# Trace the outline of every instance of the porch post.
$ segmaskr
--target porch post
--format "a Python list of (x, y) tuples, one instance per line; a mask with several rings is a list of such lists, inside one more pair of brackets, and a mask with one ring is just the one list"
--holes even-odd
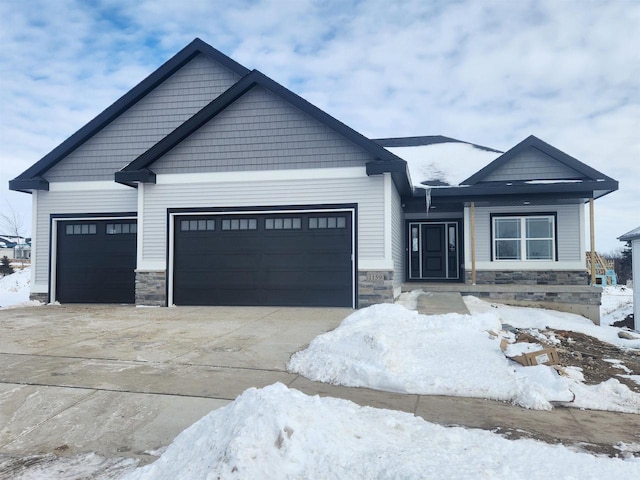
[(471, 202), (470, 207), (470, 224), (471, 230), (470, 234), (471, 248), (471, 254), (472, 274), (471, 278), (472, 282), (472, 286), (476, 284), (476, 270), (475, 247), (475, 202)]
[(596, 285), (596, 269), (595, 246), (595, 238), (594, 215), (594, 199), (592, 195), (589, 200), (590, 222), (590, 267), (591, 285)]

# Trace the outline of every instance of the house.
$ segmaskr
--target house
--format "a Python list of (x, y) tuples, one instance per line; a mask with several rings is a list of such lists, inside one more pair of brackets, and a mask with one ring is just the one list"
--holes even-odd
[[(617, 189), (617, 182), (533, 136), (504, 153), (442, 136), (370, 140), (256, 70), (249, 70), (197, 38), (97, 117), (11, 182), (9, 188), (33, 195), (32, 297), (45, 301), (127, 303), (150, 305), (301, 305), (359, 307), (395, 300), (407, 282), (433, 282), (474, 286), (526, 285), (527, 294), (540, 285), (546, 298), (599, 304), (599, 294), (587, 290), (584, 235), (587, 226), (583, 204)], [(474, 155), (474, 161), (450, 156), (455, 149)], [(551, 287), (564, 288), (561, 295)]]
[(632, 267), (632, 277), (634, 282), (633, 297), (634, 330), (640, 331), (640, 288), (636, 287), (636, 283), (640, 283), (635, 280), (640, 278), (640, 227), (639, 227), (617, 238), (621, 241), (631, 243)]
[(31, 247), (30, 243), (31, 239), (20, 236), (4, 235), (0, 235), (0, 258), (6, 256), (10, 259), (29, 259), (30, 255)]

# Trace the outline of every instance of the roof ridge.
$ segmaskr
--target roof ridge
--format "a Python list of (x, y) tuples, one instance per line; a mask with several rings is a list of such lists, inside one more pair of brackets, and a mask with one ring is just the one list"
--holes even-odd
[(424, 146), (445, 143), (460, 143), (467, 144), (479, 149), (492, 152), (503, 153), (502, 151), (481, 145), (441, 135), (430, 135), (426, 136), (394, 137), (376, 139), (372, 140), (384, 147), (399, 147)]

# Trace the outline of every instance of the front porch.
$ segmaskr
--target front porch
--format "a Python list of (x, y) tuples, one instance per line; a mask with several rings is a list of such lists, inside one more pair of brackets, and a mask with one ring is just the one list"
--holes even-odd
[(455, 292), (464, 295), (472, 295), (485, 300), (509, 305), (531, 307), (538, 307), (581, 315), (591, 320), (596, 324), (600, 324), (600, 307), (602, 288), (583, 285), (549, 285), (483, 284), (477, 285), (458, 283), (407, 282), (402, 284), (402, 292), (408, 292), (414, 290), (422, 290), (426, 292)]

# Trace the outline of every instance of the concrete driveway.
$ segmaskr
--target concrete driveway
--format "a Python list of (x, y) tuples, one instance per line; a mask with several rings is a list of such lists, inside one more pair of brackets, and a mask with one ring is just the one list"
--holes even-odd
[(146, 453), (167, 445), (182, 430), (209, 412), (226, 404), (249, 387), (262, 387), (279, 381), (291, 386), (298, 376), (285, 372), (285, 364), (292, 353), (303, 348), (315, 336), (334, 328), (350, 313), (350, 309), (185, 307), (171, 308), (137, 308), (129, 306), (76, 305), (7, 310), (0, 311), (0, 453), (19, 456), (41, 453), (69, 454), (92, 451), (108, 457), (127, 456), (140, 458), (143, 463), (157, 458)]
[(638, 443), (640, 439), (640, 416), (562, 408), (551, 411), (529, 411), (506, 403), (478, 399), (398, 394), (312, 382), (300, 376), (286, 372), (285, 365), (291, 354), (301, 349), (317, 335), (335, 328), (352, 310), (319, 308), (219, 307), (136, 308), (129, 306), (76, 305), (0, 310), (0, 468), (3, 456), (27, 457), (38, 454), (72, 455), (92, 451), (108, 458), (119, 457), (138, 458), (142, 465), (157, 459), (157, 450), (169, 444), (178, 433), (212, 410), (224, 406), (249, 387), (262, 387), (278, 381), (303, 392), (345, 398), (360, 404), (409, 412), (443, 425), (453, 424), (499, 431), (509, 437), (531, 437), (554, 443), (577, 445), (613, 455), (616, 442)]

